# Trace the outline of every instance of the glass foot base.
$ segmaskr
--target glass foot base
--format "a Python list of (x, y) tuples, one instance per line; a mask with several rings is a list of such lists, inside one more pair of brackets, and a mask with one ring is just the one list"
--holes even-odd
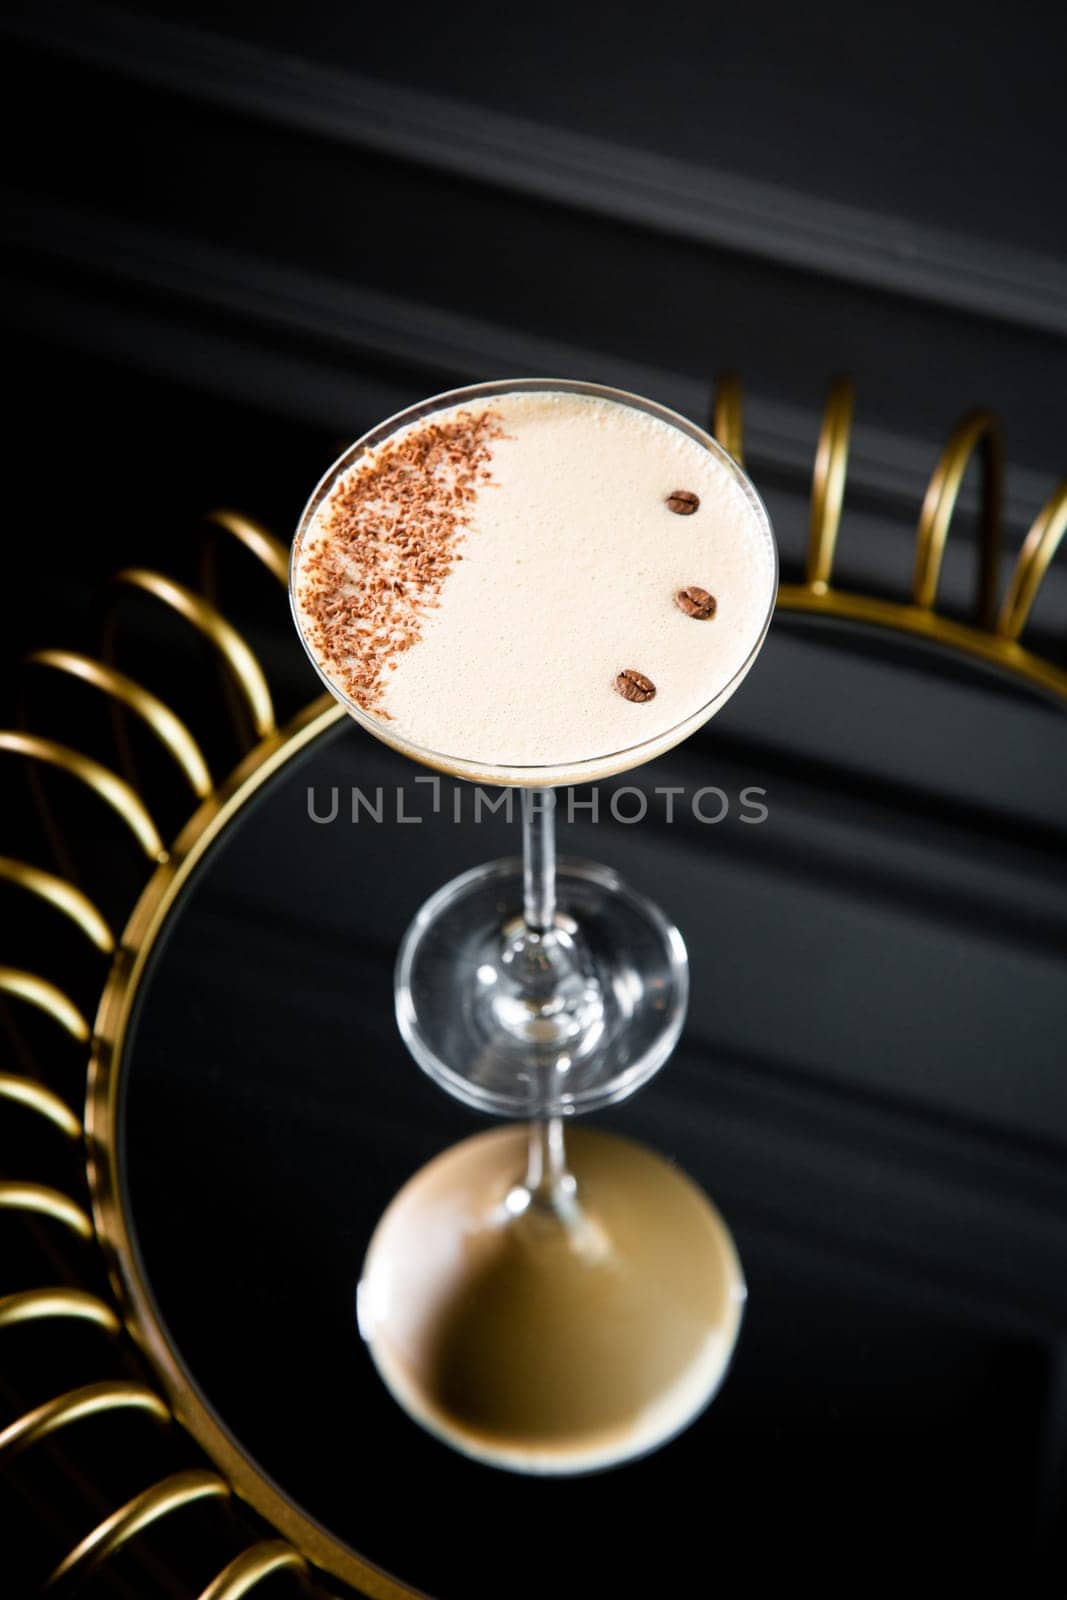
[(380, 1374), (394, 1397), (415, 1420), (452, 1447), (487, 1464), (538, 1475), (574, 1475), (613, 1466), (655, 1450), (693, 1421), (717, 1391), (729, 1367), (746, 1300), (743, 1272), (728, 1228), (701, 1189), (667, 1160), (630, 1140), (581, 1128), (566, 1136), (574, 1201), (564, 1212), (516, 1203), (526, 1158), (528, 1129), (506, 1126), (469, 1138), (436, 1157), (404, 1186), (378, 1224), (366, 1255), (358, 1296), (359, 1325)]
[(449, 883), (425, 902), (403, 940), (396, 967), (396, 1012), (401, 1033), (416, 1062), (450, 1094), (483, 1111), (511, 1117), (562, 1115), (614, 1103), (638, 1089), (666, 1061), (682, 1029), (688, 999), (688, 962), (682, 936), (653, 904), (631, 891), (614, 872), (598, 865), (560, 861), (556, 879), (556, 913), (551, 927), (535, 932), (522, 923), (523, 881), (521, 861), (507, 860), (480, 866)]

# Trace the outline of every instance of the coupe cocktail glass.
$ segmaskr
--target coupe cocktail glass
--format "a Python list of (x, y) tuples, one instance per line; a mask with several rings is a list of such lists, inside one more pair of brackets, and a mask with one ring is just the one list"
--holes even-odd
[[(480, 865), (441, 888), (424, 904), (400, 945), (394, 997), (400, 1031), (414, 1059), (443, 1089), (472, 1107), (530, 1124), (528, 1155), (494, 1203), (452, 1209), (455, 1251), (477, 1226), (520, 1231), (524, 1249), (546, 1262), (563, 1245), (596, 1272), (627, 1273), (626, 1242), (611, 1235), (617, 1200), (607, 1195), (623, 1166), (600, 1178), (603, 1218), (593, 1180), (585, 1193), (580, 1160), (566, 1161), (563, 1119), (619, 1101), (644, 1084), (667, 1059), (683, 1027), (688, 998), (688, 961), (682, 935), (661, 910), (602, 865), (556, 859), (556, 792), (561, 787), (591, 783), (643, 764), (685, 739), (723, 705), (752, 666), (769, 626), (776, 588), (776, 559), (766, 511), (744, 473), (711, 437), (685, 419), (645, 399), (601, 386), (547, 378), (483, 384), (434, 397), (388, 420), (355, 443), (326, 473), (308, 503), (295, 538), (291, 588), (297, 629), (323, 682), (357, 722), (387, 744), (437, 773), (521, 790), (523, 857)], [(638, 411), (695, 441), (731, 478), (768, 543), (765, 608), (743, 660), (703, 703), (670, 728), (625, 748), (555, 765), (505, 766), (411, 743), (399, 728), (360, 705), (326, 671), (307, 633), (296, 594), (302, 544), (320, 506), (364, 454), (438, 412), (534, 393), (588, 397)], [(697, 1339), (672, 1406), (649, 1409), (646, 1387), (619, 1382), (618, 1417), (631, 1414), (639, 1388), (646, 1424), (619, 1435), (601, 1415), (562, 1446), (558, 1438), (518, 1441), (507, 1421), (469, 1428), (427, 1398), (414, 1355), (406, 1366), (401, 1344), (412, 1351), (420, 1333), (409, 1325), (396, 1345), (390, 1334), (412, 1309), (399, 1303), (398, 1253), (416, 1252), (428, 1218), (404, 1191), (387, 1213), (368, 1255), (361, 1292), (361, 1325), (387, 1383), (410, 1412), (468, 1453), (521, 1470), (569, 1472), (606, 1464), (646, 1450), (684, 1425), (712, 1394), (729, 1359), (744, 1294), (742, 1275), (725, 1225), (683, 1175), (665, 1167), (666, 1179), (700, 1200), (692, 1219), (692, 1275), (712, 1274), (726, 1286), (721, 1323), (714, 1331), (715, 1358)], [(629, 1273), (649, 1277), (651, 1256), (642, 1244)], [(538, 1278), (539, 1303), (553, 1292), (550, 1272)], [(684, 1226), (667, 1203), (662, 1226)], [(659, 1159), (630, 1145), (633, 1162)], [(438, 1267), (449, 1249), (439, 1240)]]

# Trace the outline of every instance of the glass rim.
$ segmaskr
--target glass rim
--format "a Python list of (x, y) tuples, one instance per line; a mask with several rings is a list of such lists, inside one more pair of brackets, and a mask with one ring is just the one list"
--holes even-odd
[[(360, 436), (323, 472), (302, 510), (290, 549), (288, 584), (290, 608), (297, 634), (315, 672), (328, 691), (360, 725), (390, 747), (431, 768), (462, 776), (472, 773), (481, 779), (510, 786), (548, 782), (548, 774), (563, 773), (563, 781), (589, 774), (598, 775), (606, 763), (615, 772), (643, 764), (643, 751), (663, 754), (708, 720), (744, 678), (762, 647), (774, 613), (779, 581), (779, 554), (771, 520), (761, 497), (743, 468), (710, 433), (676, 411), (630, 391), (582, 380), (539, 377), (489, 380), (437, 393), (398, 411)], [(577, 760), (530, 764), (480, 761), (475, 758), (435, 751), (389, 729), (389, 724), (357, 704), (323, 669), (305, 634), (296, 595), (296, 576), (302, 541), (316, 511), (339, 477), (363, 454), (407, 427), (437, 412), (495, 395), (538, 392), (576, 394), (610, 401), (641, 411), (678, 429), (697, 442), (719, 461), (746, 499), (766, 535), (771, 557), (770, 599), (762, 624), (746, 657), (713, 696), (669, 728), (619, 750)]]

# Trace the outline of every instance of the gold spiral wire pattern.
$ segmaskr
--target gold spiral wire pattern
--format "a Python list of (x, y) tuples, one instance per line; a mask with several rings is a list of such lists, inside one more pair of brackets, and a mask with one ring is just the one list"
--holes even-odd
[[(33, 652), (25, 664), (52, 669), (94, 687), (146, 724), (175, 761), (197, 800), (209, 797), (215, 788), (207, 765), (192, 733), (162, 700), (113, 666), (68, 650)], [(98, 1526), (68, 1555), (49, 1580), (53, 1589), (68, 1590), (144, 1527), (183, 1504), (208, 1495), (228, 1495), (230, 1486), (214, 1472), (181, 1473), (139, 1496)], [(156, 574), (134, 568), (117, 579), (147, 591), (187, 619), (215, 647), (245, 703), (257, 740), (274, 732), (273, 706), (260, 667), (241, 637), (207, 602)], [(22, 729), (0, 737), (0, 748), (59, 768), (91, 788), (129, 827), (144, 850), (158, 861), (166, 859), (162, 841), (134, 786), (87, 755)], [(142, 1385), (109, 1381), (81, 1387), (33, 1409), (0, 1433), (0, 1455), (7, 1459), (83, 1417), (134, 1407), (166, 1420), (170, 1410), (156, 1392)], [(112, 954), (116, 940), (102, 915), (80, 889), (54, 874), (7, 857), (0, 859), (0, 878), (47, 902), (74, 922), (103, 953)], [(53, 1319), (82, 1319), (115, 1333), (122, 1325), (111, 1307), (81, 1289), (61, 1288), (19, 1291), (0, 1297), (0, 1328)], [(80, 1043), (88, 1042), (90, 1027), (67, 996), (47, 980), (14, 968), (0, 968), (0, 991), (43, 1010)], [(0, 1208), (58, 1220), (79, 1238), (93, 1237), (91, 1218), (65, 1194), (40, 1184), (0, 1182)], [(0, 1073), (0, 1097), (37, 1111), (71, 1138), (82, 1136), (81, 1123), (55, 1093), (36, 1080)], [(280, 1566), (306, 1567), (293, 1548), (277, 1544), (253, 1548), (222, 1574), (228, 1592), (241, 1593)], [(233, 512), (217, 519), (277, 575), (283, 574), (282, 547), (264, 530)], [(39, 806), (46, 811), (43, 793), (38, 789)]]
[(47, 1580), (45, 1588), (53, 1594), (68, 1594), (92, 1575), (103, 1562), (119, 1551), (143, 1530), (176, 1511), (207, 1498), (229, 1498), (229, 1486), (217, 1473), (197, 1468), (175, 1473), (139, 1493), (90, 1531), (58, 1565)]
[[(32, 652), (25, 665), (57, 671), (97, 689), (149, 727), (175, 762), (198, 801), (208, 798), (215, 789), (206, 761), (193, 735), (165, 702), (112, 665), (64, 649)], [(216, 1473), (198, 1470), (179, 1473), (135, 1497), (88, 1534), (59, 1565), (48, 1582), (53, 1591), (69, 1591), (150, 1523), (195, 1500), (229, 1495), (229, 1484)], [(207, 602), (173, 581), (142, 569), (130, 569), (115, 581), (146, 591), (190, 622), (215, 648), (244, 702), (257, 741), (275, 732), (274, 706), (259, 664), (238, 632)], [(166, 1421), (170, 1409), (157, 1393), (143, 1385), (111, 1380), (73, 1390), (26, 1413), (0, 1433), (0, 1455), (7, 1459), (81, 1418), (133, 1408)], [(0, 748), (59, 768), (88, 786), (121, 817), (146, 852), (160, 862), (166, 857), (162, 841), (134, 786), (87, 755), (22, 729), (0, 737)], [(60, 910), (103, 954), (114, 952), (115, 938), (102, 915), (83, 892), (67, 880), (30, 864), (0, 857), (0, 878)], [(122, 1325), (113, 1308), (82, 1289), (59, 1287), (18, 1291), (0, 1297), (0, 1328), (55, 1319), (82, 1320), (116, 1333)], [(209, 1587), (209, 1593), (230, 1598), (250, 1591), (271, 1573), (286, 1568), (305, 1574), (305, 1560), (283, 1541), (267, 1541), (243, 1551)], [(93, 1237), (92, 1221), (81, 1207), (61, 1192), (37, 1183), (0, 1183), (0, 1208), (55, 1219), (81, 1239)], [(47, 980), (14, 968), (0, 968), (0, 991), (43, 1010), (80, 1043), (88, 1042), (90, 1026), (67, 996)], [(35, 1110), (72, 1139), (82, 1137), (82, 1125), (58, 1095), (37, 1080), (0, 1073), (0, 1097)], [(223, 511), (210, 520), (234, 537), (284, 583), (288, 579), (284, 548), (265, 529), (236, 513)]]
[(84, 1290), (64, 1286), (12, 1292), (0, 1298), (0, 1329), (38, 1321), (73, 1320), (92, 1323), (111, 1333), (117, 1333), (121, 1325), (117, 1314), (108, 1304)]
[[(259, 522), (238, 511), (221, 507), (208, 514), (206, 521), (210, 530), (219, 530), (228, 534), (256, 558), (282, 586), (288, 588), (289, 552), (282, 542)], [(203, 544), (201, 558), (201, 574), (207, 593), (213, 596), (214, 591), (216, 539), (209, 534)]]
[(824, 593), (828, 590), (842, 513), (854, 407), (854, 384), (851, 378), (843, 377), (833, 381), (827, 398), (817, 448), (812, 484), (806, 581), (813, 592)]
[(77, 1422), (106, 1413), (122, 1410), (139, 1410), (162, 1422), (170, 1421), (169, 1409), (157, 1393), (145, 1385), (126, 1380), (105, 1380), (79, 1387), (40, 1405), (13, 1422), (0, 1433), (0, 1461), (7, 1463), (17, 1454)]
[(77, 1007), (57, 986), (35, 974), (7, 966), (0, 966), (0, 993), (23, 1002), (51, 1018), (75, 1041), (83, 1044), (88, 1042), (91, 1032), (89, 1024)]
[[(841, 377), (830, 388), (823, 419), (813, 482), (808, 548), (803, 582), (780, 582), (776, 608), (893, 630), (951, 649), (1006, 671), (1059, 698), (1067, 698), (1067, 669), (1021, 646), (1018, 642), (1053, 559), (1067, 531), (1067, 480), (1061, 483), (1034, 520), (1023, 541), (998, 615), (997, 594), (1002, 539), (1004, 455), (1001, 424), (995, 413), (983, 409), (967, 413), (954, 428), (927, 485), (918, 522), (910, 598), (904, 602), (837, 588), (832, 580), (845, 483), (853, 405), (851, 379)], [(979, 502), (978, 575), (974, 623), (962, 623), (938, 613), (936, 603), (941, 567), (964, 477), (977, 452), (982, 472)], [(743, 395), (736, 374), (726, 373), (716, 381), (711, 423), (717, 440), (735, 456), (742, 435)]]
[(72, 1141), (80, 1140), (83, 1133), (82, 1124), (63, 1099), (47, 1086), (38, 1080), (4, 1072), (0, 1074), (0, 1100), (20, 1105), (40, 1116)]
[(125, 824), (149, 859), (160, 862), (166, 859), (166, 852), (155, 824), (142, 800), (127, 782), (95, 760), (54, 740), (21, 731), (0, 731), (0, 751), (23, 756), (35, 762), (42, 762), (65, 772), (95, 793)]
[(740, 376), (733, 371), (720, 374), (715, 387), (712, 409), (711, 430), (716, 439), (739, 466), (744, 467), (743, 392)]
[(281, 1540), (267, 1540), (251, 1546), (236, 1557), (202, 1591), (197, 1600), (241, 1600), (272, 1574), (284, 1570), (290, 1570), (298, 1576), (305, 1590), (308, 1570), (306, 1561), (292, 1546)]
[(7, 857), (0, 857), (0, 878), (56, 909), (78, 928), (101, 953), (111, 955), (115, 946), (114, 934), (102, 914), (87, 896), (67, 880), (26, 862)]
[(112, 581), (117, 586), (136, 589), (153, 597), (187, 622), (212, 646), (244, 704), (256, 741), (266, 738), (276, 731), (273, 702), (265, 676), (256, 657), (241, 634), (225, 618), (218, 609), (188, 587), (165, 575), (143, 568), (127, 568), (116, 574)]
[(996, 626), (997, 635), (1009, 641), (1016, 641), (1025, 627), (1041, 585), (1067, 529), (1067, 480), (1061, 482), (1033, 522), (1021, 549)]
[(201, 800), (211, 793), (213, 786), (210, 773), (200, 748), (187, 727), (161, 699), (116, 668), (79, 653), (56, 649), (33, 651), (25, 659), (25, 665), (48, 668), (78, 680), (99, 690), (118, 705), (131, 712), (151, 730), (178, 766), (195, 796)]
[(980, 449), (983, 470), (978, 580), (975, 611), (978, 626), (990, 632), (994, 624), (1002, 519), (1003, 485), (1003, 448), (1001, 423), (997, 415), (985, 409), (968, 413), (955, 428), (933, 472), (923, 501), (918, 528), (912, 591), (913, 604), (928, 611), (934, 607), (944, 552), (966, 469), (976, 451)]
[(0, 1210), (12, 1211), (56, 1221), (81, 1240), (91, 1240), (94, 1236), (93, 1224), (85, 1210), (66, 1194), (49, 1186), (13, 1180), (2, 1180), (0, 1184)]

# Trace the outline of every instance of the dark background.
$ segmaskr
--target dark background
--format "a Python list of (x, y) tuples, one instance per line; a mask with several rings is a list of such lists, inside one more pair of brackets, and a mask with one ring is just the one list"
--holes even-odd
[[(1007, 544), (1013, 548), (1063, 469), (1067, 376), (1067, 231), (1062, 90), (1067, 28), (1051, 7), (697, 6), (621, 8), (302, 4), (68, 5), (46, 2), (5, 8), (0, 83), (5, 149), (3, 327), (8, 471), (0, 613), (4, 724), (14, 715), (17, 661), (28, 646), (99, 647), (103, 580), (125, 562), (193, 576), (200, 514), (223, 502), (260, 516), (284, 538), (339, 442), (422, 395), (463, 381), (537, 371), (619, 383), (706, 419), (714, 373), (735, 367), (746, 379), (749, 464), (773, 511), (787, 578), (800, 575), (813, 449), (827, 380), (855, 374), (859, 407), (837, 571), (843, 584), (903, 596), (922, 491), (954, 420), (975, 403), (999, 407), (1008, 430)], [(638, 1132), (700, 1165), (691, 1125), (700, 1064), (715, 1047), (707, 1142), (775, 1319), (758, 1326), (725, 1427), (753, 1473), (728, 1509), (748, 1548), (782, 1555), (777, 1574), (832, 1581), (798, 1526), (837, 1495), (833, 1581), (871, 1588), (890, 1554), (918, 1564), (933, 1540), (941, 1584), (1019, 1562), (1024, 1594), (1062, 1589), (1065, 1422), (1062, 1171), (1067, 1102), (1055, 1065), (1063, 1034), (1064, 742), (1052, 715), (985, 681), (853, 640), (823, 651), (778, 645), (722, 730), (727, 770), (776, 783), (781, 829), (753, 859), (777, 956), (805, 948), (813, 885), (881, 930), (869, 950), (840, 918), (825, 998), (795, 982), (820, 1030), (799, 1038), (784, 998), (770, 1010), (739, 956), (729, 970), (741, 1026), (696, 1033), (670, 1099), (652, 1100)], [(898, 934), (917, 994), (932, 939), (947, 973), (963, 968), (970, 938), (985, 940), (981, 1025), (931, 1028), (924, 1009), (869, 1050), (870, 999), (856, 978)], [(314, 692), (272, 588), (235, 564), (224, 598), (270, 666), (283, 715)], [(132, 605), (125, 619), (134, 664), (201, 728), (206, 679), (156, 613)], [(968, 482), (942, 585), (946, 610), (963, 613), (971, 588), (974, 487)], [(226, 1344), (186, 1329), (251, 1418), (269, 1357), (225, 1368)], [(1053, 570), (1035, 613), (1030, 643), (1061, 660), (1067, 582)], [(252, 872), (221, 879), (230, 938), (258, 915)], [(144, 1102), (145, 1139), (184, 1115), (160, 1058), (160, 1093)], [(34, 726), (58, 732), (70, 708), (28, 678)], [(454, 867), (455, 839), (433, 835), (425, 888)], [(800, 1319), (810, 1326), (794, 1367), (775, 1331)], [(789, 1207), (759, 1188), (781, 1166), (790, 1173)], [(160, 1251), (181, 1260), (164, 1207), (154, 1217)], [(680, 1537), (677, 1582), (694, 1582), (689, 1543)], [(217, 773), (235, 752), (205, 729)], [(115, 842), (101, 832), (87, 852), (110, 864)], [(25, 930), (12, 920), (3, 959), (16, 959)], [(892, 1495), (911, 1465), (923, 1495)], [(123, 903), (117, 865), (103, 893)], [(422, 1153), (397, 1145), (397, 1171)], [(760, 1450), (774, 1457), (758, 1494)], [(175, 1306), (197, 1287), (176, 1277)]]

